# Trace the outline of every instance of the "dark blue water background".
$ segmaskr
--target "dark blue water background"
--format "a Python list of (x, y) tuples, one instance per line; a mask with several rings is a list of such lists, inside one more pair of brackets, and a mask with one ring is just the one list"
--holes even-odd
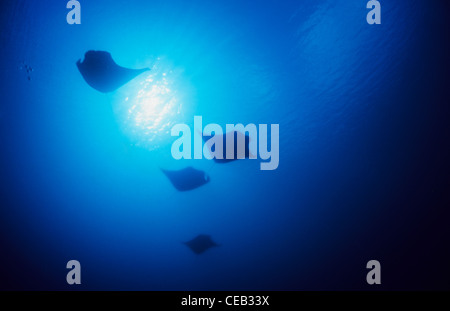
[[(448, 5), (443, 1), (382, 1), (382, 25), (367, 25), (365, 1), (126, 1), (82, 1), (82, 25), (67, 25), (65, 1), (2, 1), (0, 16), (1, 49), (0, 72), (0, 287), (11, 289), (74, 289), (66, 284), (66, 262), (76, 258), (82, 265), (82, 289), (206, 290), (367, 289), (365, 262), (375, 258), (383, 264), (383, 289), (448, 288), (449, 126), (449, 38)], [(163, 96), (163, 103), (174, 101), (169, 113), (162, 116), (166, 127), (178, 121), (192, 125), (194, 115), (201, 115), (205, 123), (280, 124), (280, 164), (276, 171), (260, 171), (257, 159), (215, 166), (208, 160), (176, 161), (171, 158), (170, 145), (173, 139), (157, 125), (150, 134), (127, 120), (128, 102), (136, 99), (139, 89), (136, 81), (111, 94), (103, 94), (87, 86), (74, 64), (89, 49), (109, 51), (118, 64), (132, 69), (150, 65), (160, 86), (166, 72), (171, 95)], [(191, 192), (177, 192), (158, 168), (176, 169), (189, 165), (209, 172), (211, 182)], [(181, 243), (204, 232), (221, 245), (197, 256)], [(34, 69), (29, 75), (22, 67), (26, 64)]]

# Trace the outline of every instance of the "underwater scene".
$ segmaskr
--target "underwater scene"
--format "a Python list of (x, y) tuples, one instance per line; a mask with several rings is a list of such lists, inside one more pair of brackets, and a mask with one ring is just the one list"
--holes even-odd
[[(450, 26), (448, 1), (265, 0), (261, 1), (149, 0), (46, 1), (2, 0), (0, 9), (0, 290), (130, 290), (169, 291), (226, 290), (252, 291), (349, 290), (450, 290), (449, 214), (450, 202)], [(369, 260), (381, 264), (381, 285), (368, 285)], [(81, 277), (69, 275), (72, 268), (81, 270)]]

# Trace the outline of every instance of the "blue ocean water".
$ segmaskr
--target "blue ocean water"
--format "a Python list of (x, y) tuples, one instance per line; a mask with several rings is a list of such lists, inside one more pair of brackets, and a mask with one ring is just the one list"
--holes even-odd
[[(66, 283), (66, 261), (78, 259), (82, 267), (82, 284), (75, 289), (206, 290), (260, 290), (367, 289), (365, 264), (373, 258), (381, 261), (387, 277), (382, 289), (448, 289), (448, 227), (445, 221), (449, 204), (449, 122), (450, 83), (448, 4), (444, 1), (382, 1), (382, 25), (367, 25), (366, 1), (180, 1), (81, 1), (81, 25), (67, 25), (65, 1), (2, 0), (0, 16), (1, 51), (0, 72), (0, 204), (1, 264), (0, 289), (74, 289)], [(173, 160), (169, 149), (174, 139), (166, 131), (179, 122), (192, 125), (194, 115), (202, 115), (204, 123), (280, 124), (280, 164), (275, 171), (260, 171), (258, 160), (245, 160), (219, 165), (207, 160)], [(128, 68), (152, 67), (152, 71), (111, 94), (103, 94), (87, 86), (75, 64), (89, 50), (109, 51), (117, 63)], [(212, 179), (208, 184), (189, 192), (177, 192), (159, 168), (177, 169), (187, 166), (205, 170)], [(157, 121), (145, 115), (138, 126), (132, 104), (140, 105), (138, 95), (141, 90), (159, 92), (158, 103), (168, 108)], [(182, 243), (200, 234), (208, 234), (220, 245), (198, 256)], [(145, 89), (143, 79), (152, 80)], [(24, 65), (34, 68), (28, 74)]]

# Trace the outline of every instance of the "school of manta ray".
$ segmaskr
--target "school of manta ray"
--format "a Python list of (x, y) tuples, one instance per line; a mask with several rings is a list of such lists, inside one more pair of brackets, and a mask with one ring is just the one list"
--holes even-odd
[[(85, 54), (84, 59), (76, 62), (77, 68), (88, 85), (100, 92), (107, 93), (113, 92), (143, 73), (150, 70), (150, 68), (135, 69), (131, 69), (120, 66), (115, 62), (109, 52), (89, 50)], [(210, 177), (205, 172), (189, 166), (179, 170), (171, 170), (161, 169), (161, 171), (169, 180), (176, 190), (181, 192), (193, 190), (204, 185), (210, 181)], [(219, 246), (212, 239), (209, 235), (204, 234), (200, 234), (190, 240), (183, 243), (188, 247), (196, 254), (200, 254), (213, 247)], [(249, 147), (249, 139), (247, 135), (245, 138), (245, 156), (237, 155), (238, 148), (234, 145), (234, 156), (231, 160), (226, 158), (226, 147), (223, 148), (223, 155), (222, 159), (218, 159), (214, 158), (215, 163), (222, 164), (226, 164), (238, 159), (244, 159), (249, 158), (250, 154)], [(232, 133), (236, 137), (243, 134), (236, 131)], [(231, 133), (223, 135), (224, 142), (226, 135)], [(203, 138), (207, 144), (207, 139)], [(237, 139), (234, 140), (236, 145)]]

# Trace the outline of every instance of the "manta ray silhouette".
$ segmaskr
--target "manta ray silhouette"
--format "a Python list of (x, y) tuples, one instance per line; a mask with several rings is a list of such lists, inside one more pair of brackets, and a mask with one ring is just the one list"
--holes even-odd
[(122, 67), (116, 64), (112, 58), (110, 52), (100, 51), (96, 51), (90, 50), (85, 53), (84, 61), (78, 60), (76, 64), (85, 81), (93, 88), (101, 92), (106, 93), (114, 91), (139, 75), (144, 72), (150, 70), (149, 68), (139, 69), (130, 69)]
[(181, 170), (174, 171), (161, 169), (161, 170), (169, 179), (175, 188), (179, 191), (185, 191), (192, 190), (201, 186), (209, 182), (210, 180), (209, 176), (204, 172), (200, 170), (195, 169), (192, 167), (188, 167)]
[[(244, 159), (248, 158), (252, 155), (249, 149), (250, 137), (247, 135), (244, 137), (244, 134), (238, 131), (230, 132), (223, 135), (209, 136), (202, 136), (205, 143), (212, 152), (215, 152), (215, 143), (208, 139), (214, 137), (213, 140), (217, 139), (222, 141), (223, 150), (223, 154), (222, 159), (217, 159), (217, 156), (213, 158), (215, 162), (222, 164), (231, 162), (235, 160)], [(227, 147), (226, 144), (226, 135), (231, 135), (232, 133), (234, 136), (234, 151), (233, 158), (229, 159), (226, 158)], [(245, 138), (244, 142), (244, 146), (245, 146), (244, 150), (238, 150), (238, 136), (240, 139)]]
[(200, 254), (204, 252), (210, 248), (213, 247), (220, 246), (214, 242), (209, 235), (201, 234), (189, 241), (183, 243), (186, 245), (196, 254)]

